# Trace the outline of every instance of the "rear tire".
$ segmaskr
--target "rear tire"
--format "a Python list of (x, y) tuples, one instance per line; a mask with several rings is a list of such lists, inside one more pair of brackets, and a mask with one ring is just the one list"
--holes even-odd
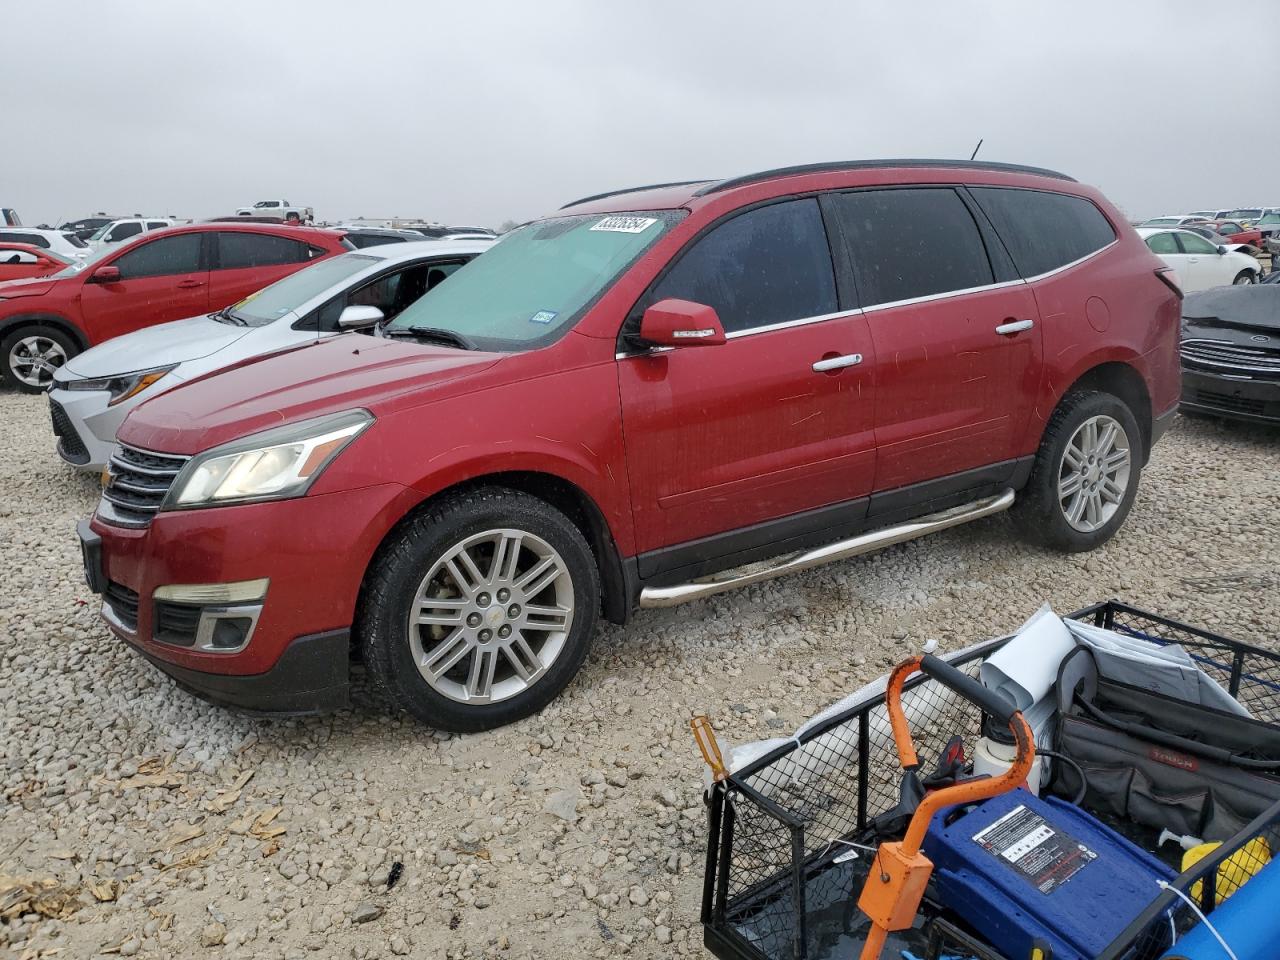
[(1233, 281), (1233, 285), (1251, 285), (1257, 283), (1257, 276), (1253, 271), (1247, 270), (1242, 270)]
[(1142, 435), (1131, 409), (1114, 395), (1098, 391), (1075, 391), (1065, 396), (1053, 413), (1043, 435), (1029, 481), (1013, 507), (1012, 516), (1023, 537), (1031, 542), (1065, 552), (1081, 552), (1094, 549), (1112, 538), (1127, 518), (1138, 488), (1143, 460)]
[(579, 529), (565, 515), (538, 498), (506, 488), (488, 487), (448, 496), (410, 519), (391, 535), (371, 564), (356, 612), (356, 629), (369, 677), (379, 696), (435, 728), (472, 733), (505, 725), (540, 711), (571, 682), (587, 655), (600, 603), (599, 577), (593, 554)]
[(26, 325), (9, 332), (0, 342), (0, 378), (5, 384), (27, 393), (39, 393), (47, 390), (52, 381), (53, 371), (78, 354), (79, 348), (73, 339), (61, 330), (46, 325)]

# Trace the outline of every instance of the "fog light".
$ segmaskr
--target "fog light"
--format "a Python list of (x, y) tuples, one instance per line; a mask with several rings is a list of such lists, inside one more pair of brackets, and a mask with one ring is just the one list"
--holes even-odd
[(167, 585), (156, 588), (154, 592), (154, 600), (201, 605), (246, 603), (261, 601), (265, 596), (269, 583), (267, 578), (225, 583)]

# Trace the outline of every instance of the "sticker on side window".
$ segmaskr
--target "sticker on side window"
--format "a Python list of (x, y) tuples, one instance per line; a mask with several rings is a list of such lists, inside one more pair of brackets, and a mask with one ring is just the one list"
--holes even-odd
[(542, 310), (536, 313), (530, 317), (530, 322), (542, 324), (550, 324), (557, 315), (557, 311)]
[(603, 219), (591, 227), (590, 231), (599, 231), (629, 233), (635, 234), (642, 232), (652, 225), (657, 222), (656, 218), (652, 218), (632, 216), (610, 216)]

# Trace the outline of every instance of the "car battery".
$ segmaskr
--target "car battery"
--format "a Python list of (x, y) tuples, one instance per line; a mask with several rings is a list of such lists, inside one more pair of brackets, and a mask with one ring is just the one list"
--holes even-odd
[(934, 865), (932, 898), (955, 914), (1008, 958), (1031, 958), (1035, 947), (1052, 960), (1088, 960), (1099, 955), (1160, 893), (1159, 880), (1173, 880), (1175, 874), (1161, 862), (1076, 806), (1052, 797), (1040, 798), (1021, 788), (969, 807), (944, 809), (933, 819), (922, 848)]

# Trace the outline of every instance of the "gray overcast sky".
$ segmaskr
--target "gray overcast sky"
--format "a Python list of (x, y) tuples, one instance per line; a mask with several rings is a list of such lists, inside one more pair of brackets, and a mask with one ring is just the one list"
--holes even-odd
[(785, 164), (863, 157), (967, 157), (980, 135), (987, 140), (979, 157), (1055, 167), (1098, 186), (1134, 217), (1215, 205), (1278, 204), (1280, 61), (1269, 47), (1280, 35), (1280, 3), (1266, 0), (1243, 9), (1199, 2), (954, 3), (562, 2), (438, 4), (406, 0), (30, 3), (0, 2), (0, 78), (7, 93), (0, 108), (0, 206), (15, 206), (28, 224), (98, 211), (206, 217), (273, 195), (312, 205), (320, 218), (407, 216), (491, 225), (534, 217), (586, 193), (658, 181), (724, 176)]

